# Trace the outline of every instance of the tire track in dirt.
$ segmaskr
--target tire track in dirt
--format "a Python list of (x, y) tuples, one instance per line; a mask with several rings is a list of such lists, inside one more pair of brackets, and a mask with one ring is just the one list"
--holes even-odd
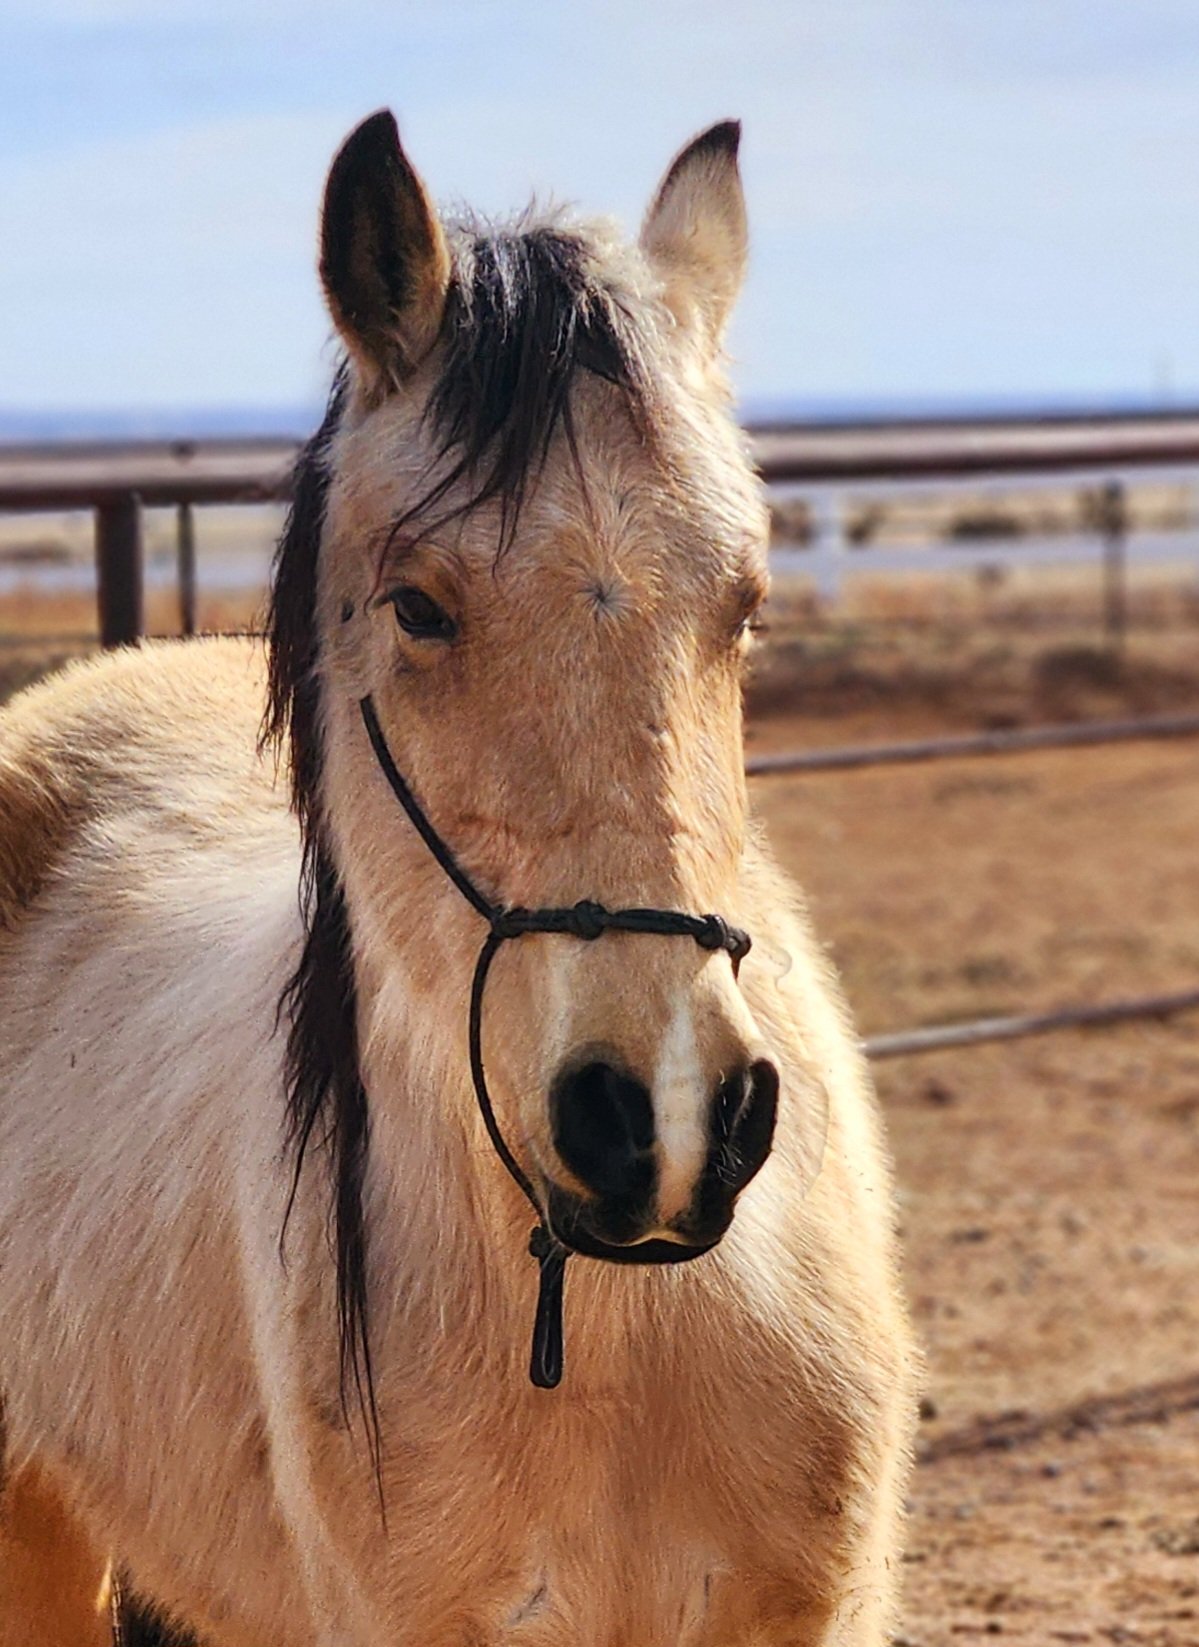
[(1072, 1439), (1081, 1434), (1145, 1424), (1162, 1424), (1179, 1415), (1199, 1410), (1199, 1374), (1147, 1385), (1106, 1396), (1089, 1398), (1042, 1414), (1021, 1411), (980, 1418), (931, 1439), (916, 1450), (918, 1465), (934, 1465), (947, 1458), (977, 1455), (992, 1451), (1008, 1451), (1053, 1437)]

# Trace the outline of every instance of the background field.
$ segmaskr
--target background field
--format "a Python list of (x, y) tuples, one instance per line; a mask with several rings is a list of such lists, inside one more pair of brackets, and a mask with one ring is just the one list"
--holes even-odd
[[(929, 1361), (909, 1548), (905, 1640), (929, 1647), (994, 1635), (1018, 1641), (1187, 1647), (1199, 1641), (1199, 1294), (1199, 1019), (1182, 1019), (897, 1060), (876, 1067), (898, 1169), (908, 1288)], [(1199, 979), (1199, 881), (1193, 866), (1199, 744), (1140, 744), (856, 773), (754, 780), (754, 798), (782, 860), (806, 892), (864, 1033), (1046, 1005), (1188, 987)], [(1195, 706), (1199, 699), (1196, 596), (1179, 578), (1137, 580), (1128, 642), (1119, 653), (1099, 645), (1094, 578), (1041, 573), (853, 585), (835, 612), (822, 611), (801, 579), (778, 586), (750, 690), (752, 751), (884, 740), (915, 733)], [(25, 588), (0, 599), (0, 691), (90, 643), (92, 609), (86, 594), (41, 596)], [(207, 626), (253, 624), (257, 593), (209, 596), (200, 615)], [(169, 590), (151, 597), (151, 626), (168, 631), (176, 620)]]

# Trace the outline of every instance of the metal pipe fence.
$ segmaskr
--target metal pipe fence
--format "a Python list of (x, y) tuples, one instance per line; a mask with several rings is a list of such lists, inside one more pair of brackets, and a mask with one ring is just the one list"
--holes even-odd
[(1162, 740), (1199, 735), (1199, 714), (1175, 714), (1138, 717), (1124, 720), (1050, 724), (882, 744), (784, 752), (750, 757), (746, 763), (747, 776), (758, 777), (850, 770), (892, 765), (1090, 746), (1129, 741)]
[[(772, 487), (803, 487), (811, 492), (815, 557), (838, 568), (846, 545), (834, 489), (842, 485), (1070, 474), (1107, 479), (1103, 519), (1098, 523), (1107, 567), (1107, 621), (1112, 635), (1122, 633), (1126, 524), (1121, 471), (1199, 469), (1199, 412), (1160, 417), (1025, 419), (752, 429), (747, 435), (761, 477)], [(87, 510), (94, 513), (100, 631), (106, 645), (138, 640), (143, 622), (141, 516), (144, 508), (167, 506), (177, 510), (182, 628), (194, 619), (194, 508), (205, 505), (286, 502), (298, 443), (292, 439), (92, 444), (57, 448), (0, 447), (0, 512)], [(840, 572), (825, 570), (823, 576), (834, 585)]]
[(1064, 1029), (1106, 1026), (1147, 1019), (1160, 1021), (1199, 1009), (1199, 988), (1174, 993), (1060, 1008), (1038, 1013), (989, 1017), (949, 1024), (920, 1027), (866, 1038), (862, 1044), (864, 1054), (873, 1062), (909, 1055), (1038, 1036)]

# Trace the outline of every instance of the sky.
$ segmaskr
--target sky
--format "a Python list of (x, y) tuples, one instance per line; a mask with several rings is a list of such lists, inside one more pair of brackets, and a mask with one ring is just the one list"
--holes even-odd
[(636, 224), (670, 157), (690, 135), (721, 117), (740, 116), (752, 242), (750, 276), (729, 338), (735, 384), (747, 404), (1052, 403), (1199, 399), (1199, 0), (518, 0), (292, 0), (3, 0), (0, 41), (0, 409), (309, 408), (321, 400), (335, 354), (315, 275), (315, 228), (324, 173), (341, 137), (363, 116), (384, 104), (396, 111), (408, 153), (438, 200), (501, 215), (537, 196)]

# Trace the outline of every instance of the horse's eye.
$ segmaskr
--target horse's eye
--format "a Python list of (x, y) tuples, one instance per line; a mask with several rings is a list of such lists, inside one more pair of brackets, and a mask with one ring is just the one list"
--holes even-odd
[(415, 586), (404, 585), (399, 587), (388, 597), (393, 607), (398, 624), (411, 637), (420, 639), (451, 640), (457, 632), (457, 625), (447, 612), (422, 590)]
[(747, 604), (738, 615), (734, 637), (738, 644), (748, 637), (759, 634), (765, 627), (760, 600), (755, 599), (751, 604)]

